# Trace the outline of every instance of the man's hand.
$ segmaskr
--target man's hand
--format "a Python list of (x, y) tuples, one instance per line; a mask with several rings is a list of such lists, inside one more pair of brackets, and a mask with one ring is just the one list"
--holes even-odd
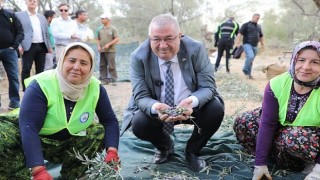
[(20, 45), (19, 50), (19, 52), (21, 56), (23, 55), (24, 51), (24, 50)]
[(158, 103), (154, 106), (156, 111), (158, 112), (159, 119), (162, 121), (167, 122), (172, 122), (185, 120), (189, 119), (193, 111), (191, 104), (192, 104), (192, 99), (188, 98), (182, 100), (177, 107), (171, 107), (163, 103)]
[(269, 173), (267, 166), (254, 166), (254, 169), (253, 176), (252, 180), (259, 180), (263, 178), (264, 175), (268, 180), (272, 180), (272, 178), (270, 174)]
[(106, 46), (103, 47), (104, 50), (106, 50), (110, 48), (110, 44), (108, 43), (104, 45)]
[(171, 117), (167, 114), (161, 112), (163, 112), (167, 109), (168, 109), (172, 108), (168, 105), (163, 103), (157, 103), (154, 105), (154, 109), (157, 111), (159, 119), (162, 121), (167, 122), (174, 122), (172, 118), (169, 118)]
[(46, 166), (41, 166), (41, 167), (34, 170), (33, 169), (32, 177), (33, 175), (33, 180), (53, 180), (53, 178), (47, 171), (45, 167)]
[(181, 108), (183, 109), (182, 116), (183, 116), (181, 120), (185, 120), (189, 119), (192, 113), (193, 113), (192, 104), (193, 100), (190, 98), (185, 98), (187, 99), (182, 100), (177, 107), (177, 108)]
[(71, 37), (71, 39), (79, 39), (79, 38), (76, 34), (72, 34)]

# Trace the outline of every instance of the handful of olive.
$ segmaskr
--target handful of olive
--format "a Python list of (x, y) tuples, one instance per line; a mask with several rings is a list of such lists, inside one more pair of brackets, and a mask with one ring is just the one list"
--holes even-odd
[(160, 111), (161, 114), (166, 114), (170, 116), (175, 117), (181, 115), (183, 115), (183, 112), (188, 110), (184, 109), (186, 108), (180, 108), (173, 107), (163, 110)]
[[(163, 110), (160, 111), (161, 114), (166, 114), (172, 117), (177, 117), (175, 116), (183, 115), (183, 112), (188, 110), (185, 108), (180, 108), (173, 107)], [(194, 125), (198, 128), (198, 133), (201, 134), (201, 128), (197, 125), (195, 121), (193, 121), (193, 118), (195, 117), (189, 116), (190, 121), (192, 121)]]

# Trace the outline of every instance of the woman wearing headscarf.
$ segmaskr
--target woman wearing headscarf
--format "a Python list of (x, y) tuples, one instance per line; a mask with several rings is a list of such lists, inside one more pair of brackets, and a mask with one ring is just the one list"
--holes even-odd
[[(32, 169), (32, 173), (33, 179), (52, 179), (52, 176), (46, 171), (44, 160), (54, 163), (61, 163), (62, 167), (60, 174), (63, 179), (75, 179), (83, 176), (88, 167), (69, 153), (76, 151), (91, 158), (104, 149), (106, 150), (105, 162), (119, 161), (117, 150), (119, 142), (119, 128), (118, 121), (112, 107), (105, 89), (93, 75), (95, 57), (92, 49), (84, 43), (76, 42), (66, 46), (61, 56), (56, 69), (46, 71), (30, 78), (25, 81), (27, 87), (21, 105), (19, 117), (19, 126), (21, 133), (21, 137), (23, 150), (27, 167)], [(98, 124), (94, 119), (95, 112), (99, 120)]]
[(244, 113), (235, 119), (234, 130), (239, 143), (251, 154), (255, 155), (254, 170), (252, 179), (257, 180), (265, 177), (270, 180), (272, 179), (267, 167), (268, 157), (273, 158), (278, 166), (283, 169), (288, 169), (294, 171), (300, 171), (304, 169), (304, 173), (308, 174), (306, 179), (320, 179), (320, 158), (319, 154), (320, 146), (319, 138), (320, 132), (320, 88), (320, 43), (316, 41), (306, 41), (299, 44), (294, 48), (290, 64), (289, 71), (282, 74), (270, 80), (265, 87), (262, 109), (258, 108), (253, 111), (249, 111)]

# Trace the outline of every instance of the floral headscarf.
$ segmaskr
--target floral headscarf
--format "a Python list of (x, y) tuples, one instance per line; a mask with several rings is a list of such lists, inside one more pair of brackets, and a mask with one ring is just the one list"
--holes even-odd
[(308, 82), (303, 82), (297, 79), (296, 74), (295, 76), (295, 71), (296, 59), (300, 51), (308, 47), (309, 47), (317, 51), (320, 57), (320, 42), (316, 41), (306, 41), (299, 43), (294, 49), (292, 55), (290, 63), (289, 72), (294, 81), (295, 82), (300, 85), (306, 86), (307, 87), (311, 87), (315, 89), (319, 88), (320, 86), (320, 76), (312, 81)]
[[(95, 60), (95, 56), (94, 52), (91, 47), (83, 43), (79, 42), (75, 42), (67, 45), (61, 55), (58, 61), (58, 64), (55, 70), (58, 81), (60, 88), (61, 93), (62, 93), (64, 98), (71, 101), (75, 101), (79, 100), (84, 96), (86, 92), (85, 91), (90, 82), (91, 78), (93, 75)], [(89, 54), (91, 58), (91, 69), (88, 76), (82, 84), (73, 84), (68, 81), (63, 75), (63, 67), (64, 59), (66, 55), (70, 48), (74, 47), (76, 46), (80, 46), (86, 50)]]

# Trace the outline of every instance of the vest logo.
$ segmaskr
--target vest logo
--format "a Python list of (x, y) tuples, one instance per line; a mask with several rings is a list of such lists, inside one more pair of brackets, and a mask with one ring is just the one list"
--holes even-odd
[(89, 118), (89, 114), (90, 113), (87, 112), (83, 113), (80, 117), (80, 122), (83, 123), (87, 122)]

